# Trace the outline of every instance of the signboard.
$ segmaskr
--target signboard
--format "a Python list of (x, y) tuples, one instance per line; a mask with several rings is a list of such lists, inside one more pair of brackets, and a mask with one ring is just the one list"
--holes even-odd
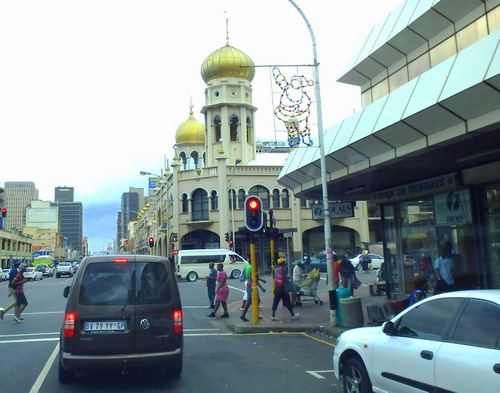
[(174, 249), (171, 251), (172, 255), (176, 256), (177, 254), (178, 256), (179, 250), (178, 249)]
[(454, 225), (459, 224), (472, 223), (471, 205), (470, 198), (470, 193), (468, 189), (460, 189), (434, 195), (434, 201), (435, 219), (436, 225)]
[[(350, 201), (346, 202), (335, 202), (329, 203), (329, 213), (330, 219), (336, 219), (354, 217), (354, 202)], [(324, 220), (324, 213), (323, 204), (313, 204), (311, 208), (312, 210), (312, 220)]]
[(149, 180), (149, 189), (152, 189), (161, 188), (161, 182), (160, 184), (161, 178), (157, 177), (150, 177)]
[(438, 193), (450, 189), (456, 188), (456, 173), (452, 173), (424, 180), (379, 191), (371, 194), (371, 201), (378, 204), (387, 203), (402, 200), (409, 200), (420, 196)]

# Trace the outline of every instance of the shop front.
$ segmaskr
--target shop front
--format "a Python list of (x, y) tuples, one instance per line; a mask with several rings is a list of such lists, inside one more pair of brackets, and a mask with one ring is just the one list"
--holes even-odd
[[(453, 173), (376, 192), (372, 196), (372, 201), (381, 204), (384, 242), (384, 265), (388, 286), (388, 296), (397, 299), (406, 298), (414, 289), (414, 283), (424, 275), (430, 293), (436, 293), (440, 291), (481, 288), (500, 288), (499, 250), (500, 244), (500, 193), (499, 184), (464, 187), (458, 181), (461, 177), (459, 173)], [(444, 258), (446, 262), (446, 270), (441, 264), (441, 269), (436, 269)], [(448, 282), (439, 282), (440, 278)]]

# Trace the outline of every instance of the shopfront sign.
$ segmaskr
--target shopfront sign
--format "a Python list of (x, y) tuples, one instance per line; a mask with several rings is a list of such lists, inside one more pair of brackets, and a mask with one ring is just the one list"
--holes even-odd
[[(354, 217), (354, 202), (348, 201), (350, 202), (335, 202), (329, 203), (329, 213), (330, 219), (336, 219)], [(323, 204), (312, 204), (312, 220), (324, 220), (324, 213)]]
[(436, 225), (451, 225), (472, 223), (470, 194), (468, 189), (460, 189), (434, 195), (434, 212)]
[(371, 201), (377, 204), (381, 204), (404, 200), (408, 200), (426, 195), (439, 193), (447, 190), (456, 188), (456, 179), (457, 173), (452, 173), (424, 180), (379, 191), (371, 194)]

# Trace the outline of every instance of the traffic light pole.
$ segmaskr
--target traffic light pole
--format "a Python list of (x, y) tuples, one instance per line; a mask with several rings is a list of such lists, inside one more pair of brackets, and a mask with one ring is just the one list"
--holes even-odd
[(259, 309), (258, 298), (259, 298), (258, 294), (257, 277), (256, 266), (255, 243), (255, 237), (253, 233), (250, 233), (250, 256), (251, 268), (252, 290), (251, 298), (252, 304), (252, 324), (259, 324)]

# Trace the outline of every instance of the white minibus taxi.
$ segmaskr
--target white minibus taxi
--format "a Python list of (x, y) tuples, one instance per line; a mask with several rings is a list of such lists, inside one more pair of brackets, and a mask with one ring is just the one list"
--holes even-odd
[(218, 263), (224, 263), (224, 270), (230, 278), (238, 279), (241, 271), (245, 268), (247, 261), (239, 255), (232, 251), (224, 249), (193, 249), (191, 250), (180, 250), (177, 256), (176, 267), (177, 277), (185, 280), (189, 282), (194, 282), (200, 277), (206, 277), (209, 272), (209, 263), (213, 261), (216, 269)]

